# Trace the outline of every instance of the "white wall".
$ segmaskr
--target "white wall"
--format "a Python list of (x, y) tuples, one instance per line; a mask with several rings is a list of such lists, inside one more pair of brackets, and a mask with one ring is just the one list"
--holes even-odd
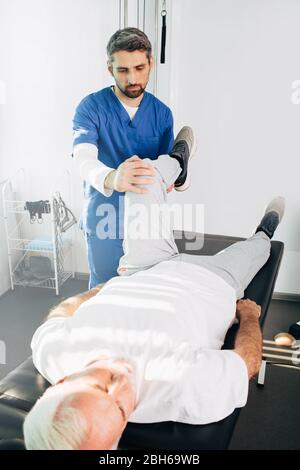
[[(82, 98), (88, 94), (112, 83), (106, 68), (106, 46), (108, 39), (119, 26), (119, 0), (0, 0), (0, 80), (6, 84), (7, 94), (6, 104), (0, 104), (0, 181), (22, 166), (27, 168), (33, 200), (47, 199), (53, 182), (63, 169), (71, 167), (72, 135), (72, 118), (76, 106)], [(81, 233), (77, 230), (76, 249), (76, 271), (88, 272), (84, 243)], [(79, 218), (83, 202), (82, 182), (75, 175), (73, 183), (74, 208), (75, 214)], [(0, 247), (1, 275), (5, 265), (7, 279), (8, 274), (5, 248), (2, 243)], [(3, 235), (3, 220), (0, 229)]]
[(184, 194), (172, 194), (174, 201), (189, 202), (203, 202), (205, 206), (205, 232), (248, 237), (261, 216), (265, 205), (275, 195), (285, 195), (287, 202), (286, 215), (276, 234), (276, 238), (285, 242), (285, 254), (275, 291), (300, 294), (300, 211), (299, 190), (300, 150), (299, 129), (300, 119), (299, 88), (297, 104), (292, 103), (293, 84), (300, 76), (299, 54), (300, 34), (300, 2), (295, 0), (181, 0), (172, 0), (172, 50), (170, 88), (170, 105), (174, 112), (177, 131), (184, 124), (192, 125), (198, 137), (198, 153), (193, 165), (193, 186)]

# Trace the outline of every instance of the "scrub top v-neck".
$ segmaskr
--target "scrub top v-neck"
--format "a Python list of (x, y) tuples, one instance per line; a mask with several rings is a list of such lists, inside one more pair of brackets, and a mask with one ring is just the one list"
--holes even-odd
[(123, 101), (122, 102), (118, 96), (118, 99), (121, 104), (125, 109), (129, 115), (129, 116), (132, 122), (132, 120), (139, 108), (139, 106), (134, 106), (136, 107), (130, 106), (126, 104)]
[[(129, 108), (131, 107), (121, 102), (120, 98), (116, 95), (114, 90), (112, 86), (111, 88), (111, 92), (112, 91), (115, 98), (117, 98), (118, 104), (120, 104), (122, 109), (119, 110), (121, 111), (123, 115), (123, 111), (125, 111), (124, 120), (126, 123), (129, 116), (129, 126), (134, 128), (137, 124), (136, 123), (138, 122), (135, 118), (138, 112), (141, 108), (142, 103), (144, 100), (144, 96), (142, 99), (139, 105), (139, 106), (132, 107), (130, 108), (136, 110), (133, 117), (130, 116), (129, 111), (125, 108)], [(117, 109), (119, 109), (118, 106)]]
[[(76, 108), (73, 124), (74, 135), (73, 144), (88, 143), (96, 145), (98, 149), (98, 159), (106, 165), (112, 168), (116, 168), (127, 159), (134, 155), (144, 158), (156, 159), (160, 155), (169, 153), (174, 143), (173, 126), (173, 119), (171, 109), (150, 93), (145, 92), (135, 115), (132, 120), (110, 86), (85, 97)], [(80, 226), (85, 232), (92, 235), (96, 233), (97, 225), (105, 215), (101, 210), (101, 205), (110, 204), (114, 207), (117, 214), (123, 210), (124, 193), (114, 191), (112, 195), (108, 197), (98, 191), (92, 186), (84, 181), (84, 190), (85, 202), (83, 211), (81, 215)], [(122, 239), (122, 230), (118, 223), (122, 220), (122, 214), (116, 218), (117, 228), (117, 238)]]

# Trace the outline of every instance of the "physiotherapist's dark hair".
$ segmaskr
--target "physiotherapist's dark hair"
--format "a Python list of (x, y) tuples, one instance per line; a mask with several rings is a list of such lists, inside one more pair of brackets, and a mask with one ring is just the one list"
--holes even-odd
[(107, 54), (110, 61), (113, 62), (113, 54), (118, 51), (124, 50), (125, 51), (132, 52), (138, 50), (142, 50), (146, 51), (146, 54), (149, 61), (151, 56), (152, 48), (151, 44), (146, 34), (142, 31), (136, 28), (132, 27), (128, 27), (123, 29), (117, 30), (112, 36), (109, 41), (107, 45)]

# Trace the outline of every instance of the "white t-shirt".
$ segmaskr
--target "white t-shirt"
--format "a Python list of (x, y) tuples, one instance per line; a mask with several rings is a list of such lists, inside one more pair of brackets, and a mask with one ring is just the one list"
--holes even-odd
[(130, 119), (132, 120), (136, 113), (139, 107), (138, 106), (136, 107), (126, 105), (123, 101), (118, 98), (120, 102), (123, 106), (129, 115)]
[(136, 391), (136, 406), (128, 421), (137, 423), (146, 423), (166, 421), (176, 421), (193, 424), (204, 424), (221, 420), (237, 408), (245, 405), (248, 392), (248, 377), (246, 364), (238, 354), (231, 350), (221, 350), (225, 335), (235, 318), (235, 294), (233, 288), (217, 275), (197, 265), (180, 261), (164, 261), (149, 269), (128, 276), (111, 278), (96, 296), (83, 303), (71, 317), (50, 319), (40, 326), (35, 333), (31, 343), (34, 364), (43, 376), (52, 383), (82, 368), (89, 362), (104, 354), (126, 358), (134, 367)]
[(130, 119), (132, 120), (136, 113), (139, 107), (140, 106), (135, 106), (137, 107), (127, 105), (115, 94), (115, 90), (114, 86), (111, 86), (111, 88), (115, 95), (118, 99), (119, 101), (125, 109), (129, 115)]

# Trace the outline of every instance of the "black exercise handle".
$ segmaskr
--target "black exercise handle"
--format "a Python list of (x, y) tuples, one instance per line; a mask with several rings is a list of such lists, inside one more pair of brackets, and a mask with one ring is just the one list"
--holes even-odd
[(166, 18), (167, 12), (166, 10), (162, 10), (161, 14), (162, 16), (162, 28), (161, 47), (161, 52), (160, 63), (165, 63), (165, 56), (166, 38)]

